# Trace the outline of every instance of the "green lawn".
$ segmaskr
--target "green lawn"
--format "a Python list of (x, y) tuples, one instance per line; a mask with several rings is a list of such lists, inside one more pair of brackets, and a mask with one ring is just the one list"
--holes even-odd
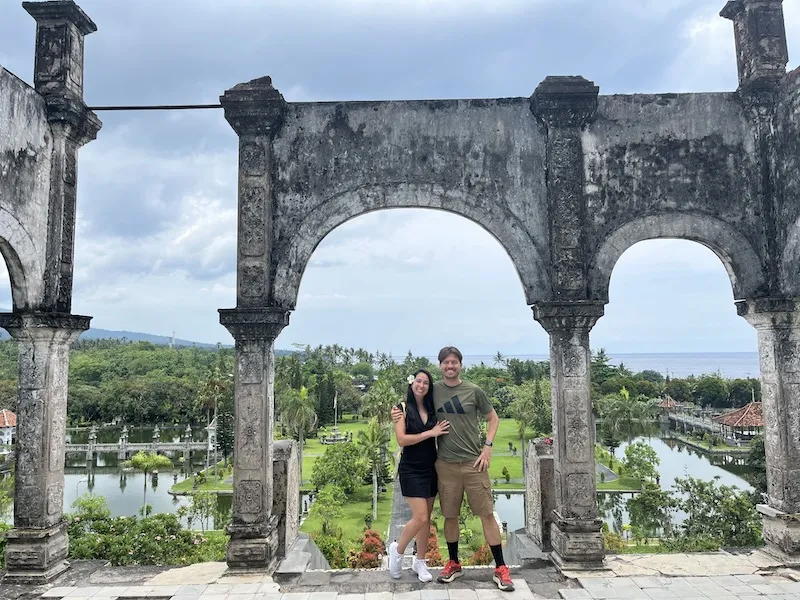
[(213, 466), (207, 470), (205, 483), (199, 485), (197, 490), (194, 489), (194, 475), (190, 476), (186, 479), (171, 486), (170, 492), (174, 494), (191, 494), (197, 491), (202, 491), (221, 492), (232, 491), (233, 487), (231, 483), (225, 483), (225, 479), (231, 478), (231, 473), (222, 474), (222, 462), (220, 461), (218, 469), (219, 476), (217, 480), (214, 479), (214, 470)]
[(749, 453), (749, 446), (738, 447), (736, 446), (731, 446), (725, 443), (716, 444), (711, 447), (700, 439), (675, 432), (671, 432), (671, 436), (695, 448), (712, 453), (734, 453), (745, 454)]
[[(366, 485), (357, 489), (344, 506), (342, 518), (336, 524), (342, 528), (343, 539), (348, 546), (355, 547), (356, 541), (365, 529), (364, 517), (372, 512), (372, 485)], [(382, 538), (386, 536), (390, 521), (391, 513), (393, 486), (389, 485), (386, 493), (379, 496), (377, 520), (372, 524), (372, 528), (380, 533)], [(310, 533), (321, 529), (321, 520), (315, 516), (311, 515), (304, 521), (301, 527), (301, 532)]]
[(639, 479), (627, 476), (623, 476), (618, 479), (610, 482), (603, 482), (597, 481), (596, 486), (596, 490), (613, 491), (637, 491), (641, 490), (641, 483)]

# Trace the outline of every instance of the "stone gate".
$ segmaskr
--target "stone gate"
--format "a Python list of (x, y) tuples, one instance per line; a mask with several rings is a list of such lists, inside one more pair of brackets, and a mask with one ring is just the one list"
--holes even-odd
[[(738, 310), (758, 331), (767, 452), (768, 500), (762, 507), (765, 539), (774, 551), (800, 557), (800, 91), (800, 70), (786, 74), (787, 49), (781, 0), (731, 0), (720, 14), (733, 22), (739, 77), (737, 92), (600, 96), (598, 87), (581, 77), (547, 77), (529, 97), (483, 100), (287, 103), (267, 76), (234, 86), (220, 98), (226, 118), (239, 137), (237, 304), (219, 316), (236, 341), (236, 437), (233, 521), (227, 561), (233, 567), (270, 567), (294, 536), (285, 487), (299, 485), (291, 472), (273, 473), (274, 343), (294, 309), (301, 277), (313, 250), (328, 233), (347, 220), (374, 210), (408, 207), (444, 210), (467, 217), (493, 234), (511, 257), (536, 320), (549, 332), (554, 433), (551, 542), (555, 562), (590, 567), (602, 564), (604, 553), (595, 495), (594, 435), (589, 376), (589, 335), (608, 301), (609, 278), (619, 256), (634, 243), (657, 237), (698, 241), (714, 251), (728, 270)], [(62, 523), (63, 449), (68, 344), (88, 325), (88, 318), (70, 315), (76, 148), (95, 137), (100, 123), (82, 101), (82, 38), (96, 27), (73, 2), (22, 3), (38, 23), (35, 90), (0, 70), (0, 249), (10, 268), (15, 310), (0, 321), (21, 343), (16, 523), (8, 544), (9, 577), (48, 578), (63, 568), (66, 540)]]

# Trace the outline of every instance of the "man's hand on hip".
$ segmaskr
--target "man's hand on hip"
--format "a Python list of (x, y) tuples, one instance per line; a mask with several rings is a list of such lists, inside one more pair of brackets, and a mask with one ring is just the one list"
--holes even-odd
[(473, 465), (479, 471), (488, 471), (490, 465), (492, 452), (492, 447), (484, 445), (480, 455), (476, 460)]

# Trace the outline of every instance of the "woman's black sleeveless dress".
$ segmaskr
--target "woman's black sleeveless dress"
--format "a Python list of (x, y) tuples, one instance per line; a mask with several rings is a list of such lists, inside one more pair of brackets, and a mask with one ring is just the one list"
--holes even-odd
[[(406, 497), (431, 498), (436, 496), (438, 487), (435, 465), (437, 454), (435, 438), (428, 438), (416, 444), (407, 446), (403, 448), (398, 470), (402, 495)], [(433, 428), (437, 423), (436, 415), (430, 410), (426, 424), (421, 422), (421, 418), (415, 407), (406, 406), (406, 434), (418, 434)], [(403, 406), (397, 405), (401, 410)]]

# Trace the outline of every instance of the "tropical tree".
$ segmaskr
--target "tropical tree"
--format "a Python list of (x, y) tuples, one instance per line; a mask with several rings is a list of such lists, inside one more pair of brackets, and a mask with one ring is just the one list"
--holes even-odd
[(357, 444), (347, 443), (339, 443), (327, 447), (323, 455), (318, 458), (313, 464), (311, 481), (314, 488), (320, 490), (329, 484), (333, 484), (342, 489), (345, 494), (349, 496), (363, 483), (364, 477), (369, 473), (369, 466)]
[(142, 515), (146, 517), (146, 503), (147, 475), (160, 469), (169, 469), (173, 468), (173, 463), (168, 457), (152, 452), (138, 451), (125, 465), (144, 473), (144, 477)]
[(494, 355), (494, 364), (497, 366), (502, 366), (505, 364), (506, 358), (500, 351), (496, 351), (498, 352)]
[(661, 530), (667, 537), (671, 534), (672, 514), (677, 506), (677, 502), (670, 492), (661, 490), (659, 486), (652, 483), (647, 483), (641, 493), (627, 501), (627, 508), (632, 526), (638, 537), (642, 537), (646, 540), (657, 535)]
[(288, 394), (283, 407), (282, 422), (285, 429), (298, 439), (299, 451), (300, 479), (302, 483), (302, 455), (305, 438), (316, 428), (318, 418), (316, 413), (314, 400), (310, 396), (307, 388), (301, 387), (299, 391), (292, 390), (293, 393)]
[(643, 481), (650, 480), (656, 480), (658, 476), (657, 466), (661, 463), (656, 451), (649, 445), (641, 442), (637, 442), (628, 445), (625, 450), (625, 468), (627, 473)]
[(360, 430), (358, 433), (358, 444), (368, 462), (372, 475), (373, 492), (372, 507), (372, 513), (373, 521), (377, 519), (377, 509), (379, 482), (379, 474), (382, 466), (385, 462), (388, 446), (391, 440), (391, 435), (390, 428), (385, 425), (381, 425), (374, 416), (370, 421), (366, 430)]
[(401, 397), (395, 390), (387, 380), (380, 379), (374, 383), (362, 401), (362, 413), (368, 417), (375, 418), (381, 426), (389, 423), (391, 416), (391, 408), (399, 402)]
[(655, 406), (650, 402), (636, 399), (631, 397), (627, 389), (623, 387), (618, 394), (604, 398), (598, 404), (598, 411), (603, 420), (603, 427), (610, 434), (615, 434), (625, 433), (631, 440), (634, 436), (636, 426), (652, 420), (655, 414)]

